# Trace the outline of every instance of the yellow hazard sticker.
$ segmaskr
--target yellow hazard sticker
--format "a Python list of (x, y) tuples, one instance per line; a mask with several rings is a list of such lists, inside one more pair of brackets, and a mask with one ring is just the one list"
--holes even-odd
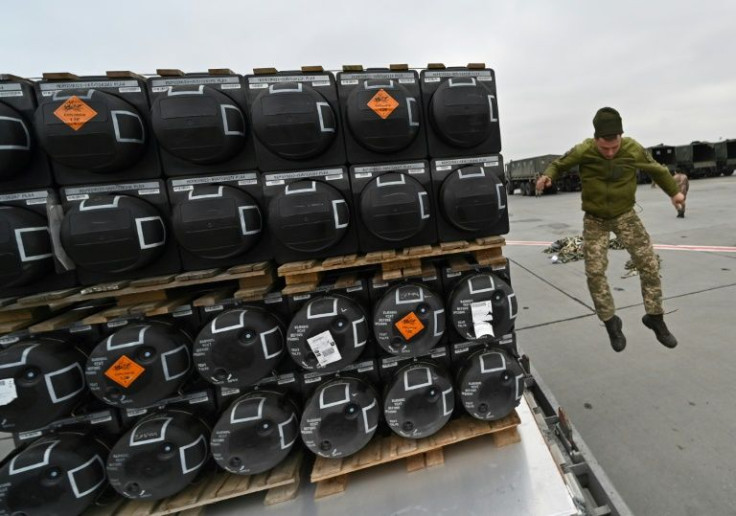
[(123, 354), (105, 373), (106, 376), (116, 383), (126, 388), (130, 386), (146, 369)]
[(408, 341), (422, 331), (425, 327), (421, 320), (416, 316), (414, 312), (411, 312), (394, 324), (406, 341)]
[(76, 96), (72, 96), (63, 103), (54, 111), (54, 115), (71, 128), (76, 131), (82, 127), (93, 118), (97, 115), (97, 112)]
[(384, 89), (380, 89), (371, 99), (367, 104), (368, 107), (372, 109), (375, 113), (383, 119), (385, 119), (399, 106), (399, 102), (389, 95)]

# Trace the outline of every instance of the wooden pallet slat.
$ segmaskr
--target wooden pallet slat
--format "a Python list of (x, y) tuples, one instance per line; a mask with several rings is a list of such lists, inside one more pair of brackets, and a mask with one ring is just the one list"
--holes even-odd
[(236, 299), (243, 301), (253, 301), (262, 299), (266, 294), (272, 290), (272, 285), (268, 285), (266, 286), (245, 288), (235, 291), (232, 296), (235, 300)]
[(398, 250), (389, 250), (370, 252), (363, 255), (351, 255), (329, 258), (322, 261), (312, 260), (288, 263), (280, 266), (277, 271), (279, 276), (284, 278), (287, 286), (315, 283), (319, 281), (325, 272), (350, 267), (358, 267), (376, 265), (380, 265), (385, 280), (419, 275), (423, 259), (461, 253), (473, 253), (479, 262), (488, 263), (497, 263), (502, 256), (501, 248), (505, 243), (505, 239), (499, 236), (473, 240), (472, 242), (466, 241), (444, 242), (433, 246), (425, 245), (406, 248)]
[(511, 428), (513, 429), (508, 429), (497, 432), (491, 434), (491, 438), (492, 438), (496, 447), (502, 447), (519, 442), (520, 442), (521, 438), (518, 432), (515, 428)]
[(182, 273), (175, 276), (174, 281), (179, 282), (199, 281), (200, 280), (210, 279), (214, 277), (222, 272), (222, 268), (213, 268), (205, 270), (193, 271)]
[(253, 477), (249, 475), (248, 476), (230, 475), (217, 492), (217, 497), (222, 498), (227, 497), (237, 492), (241, 492), (245, 493), (249, 491)]
[(440, 465), (444, 464), (444, 452), (442, 448), (437, 448), (436, 450), (431, 450), (425, 454), (426, 467), (431, 467)]
[(147, 516), (153, 514), (158, 501), (142, 501), (132, 500), (118, 507), (114, 514), (116, 516)]
[(347, 486), (348, 476), (346, 475), (336, 476), (319, 482), (315, 491), (314, 498), (318, 499), (334, 495), (345, 491)]
[(269, 471), (268, 483), (272, 485), (279, 484), (297, 476), (298, 476), (298, 471), (301, 464), (301, 455), (297, 453), (294, 453), (281, 463)]
[(196, 295), (194, 294), (181, 294), (183, 295), (176, 296), (168, 300), (156, 304), (143, 312), (146, 316), (150, 317), (169, 314), (174, 312), (181, 307), (190, 304)]
[(238, 265), (227, 270), (219, 269), (187, 272), (176, 275), (172, 274), (135, 280), (125, 280), (38, 294), (19, 299), (13, 303), (5, 302), (5, 306), (0, 307), (0, 313), (23, 308), (43, 306), (49, 308), (62, 308), (72, 304), (96, 299), (109, 298), (119, 299), (119, 304), (137, 304), (144, 300), (163, 300), (171, 296), (170, 292), (175, 289), (215, 283), (237, 281), (242, 288), (260, 287), (273, 284), (275, 277), (272, 265), (268, 262), (257, 262), (257, 263)]
[(168, 274), (164, 275), (144, 278), (134, 280), (129, 283), (129, 287), (134, 288), (139, 288), (153, 286), (158, 286), (165, 285), (171, 282), (176, 278), (176, 274)]
[(256, 491), (264, 489), (267, 484), (268, 478), (268, 473), (264, 472), (253, 476), (250, 483), (249, 490), (253, 490)]
[(235, 289), (231, 287), (229, 288), (221, 288), (205, 294), (198, 297), (191, 302), (194, 307), (200, 307), (211, 306), (219, 303), (222, 301), (231, 297), (235, 291)]
[(11, 333), (28, 327), (41, 322), (49, 318), (53, 314), (50, 310), (44, 307), (34, 307), (32, 308), (9, 312), (0, 312), (0, 334)]
[(80, 291), (80, 287), (73, 287), (54, 291), (41, 293), (20, 298), (17, 301), (19, 305), (25, 305), (48, 304), (53, 301), (56, 301), (67, 297)]
[(93, 515), (108, 514), (118, 516), (162, 516), (172, 514), (195, 516), (202, 513), (202, 508), (220, 501), (261, 491), (266, 491), (264, 504), (271, 505), (292, 499), (298, 494), (299, 478), (303, 454), (302, 450), (297, 450), (278, 465), (270, 470), (256, 475), (236, 475), (224, 472), (217, 472), (190, 486), (181, 492), (164, 500), (148, 502), (144, 501), (127, 501), (116, 507), (102, 507)]
[(516, 428), (521, 422), (515, 410), (507, 417), (491, 423), (474, 419), (467, 415), (449, 422), (445, 427), (432, 436), (419, 440), (403, 439), (396, 434), (377, 439), (364, 449), (350, 457), (342, 459), (329, 459), (317, 456), (310, 476), (311, 481), (317, 483), (315, 499), (321, 498), (345, 491), (349, 474), (361, 470), (402, 459), (406, 459), (406, 470), (411, 472), (443, 464), (445, 448), (448, 445), (484, 435), (499, 435), (498, 441), (493, 442), (499, 447), (521, 440)]
[(381, 443), (377, 439), (367, 445), (361, 452), (359, 458), (358, 463), (362, 465), (374, 463), (380, 460), (382, 451)]
[(171, 497), (161, 501), (161, 502), (156, 508), (156, 512), (164, 514), (172, 514), (192, 507), (193, 503), (196, 507), (196, 502), (200, 497), (203, 491), (206, 486), (206, 482), (201, 482), (198, 484), (193, 485)]
[(419, 470), (424, 469), (426, 465), (425, 462), (425, 454), (418, 454), (416, 455), (408, 456), (406, 466), (407, 472), (411, 472)]
[(269, 506), (288, 501), (293, 499), (298, 495), (300, 484), (299, 478), (297, 475), (297, 480), (289, 484), (272, 488), (267, 491), (264, 501), (264, 505)]
[(287, 284), (282, 290), (282, 294), (286, 295), (290, 295), (304, 293), (308, 292), (313, 291), (318, 288), (319, 284), (317, 282), (309, 283), (288, 284), (288, 281)]
[(311, 269), (317, 266), (318, 264), (317, 260), (308, 260), (304, 261), (292, 262), (282, 265), (278, 268), (279, 275), (284, 275), (305, 270)]
[(75, 323), (81, 321), (91, 313), (99, 310), (99, 307), (93, 306), (89, 306), (74, 310), (67, 311), (36, 324), (29, 327), (29, 330), (34, 333), (40, 333), (53, 331), (71, 326)]

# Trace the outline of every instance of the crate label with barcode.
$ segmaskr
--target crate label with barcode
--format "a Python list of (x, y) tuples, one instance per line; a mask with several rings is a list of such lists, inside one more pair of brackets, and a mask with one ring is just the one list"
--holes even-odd
[(476, 339), (485, 336), (495, 337), (492, 323), (493, 321), (493, 309), (492, 302), (490, 300), (471, 303), (471, 311), (474, 330)]
[(320, 368), (338, 361), (342, 358), (335, 342), (328, 329), (323, 332), (307, 339), (307, 341), (311, 349), (318, 361)]
[(1, 380), (0, 381), (0, 406), (4, 406), (9, 404), (14, 401), (18, 397), (14, 379), (12, 378), (6, 378)]

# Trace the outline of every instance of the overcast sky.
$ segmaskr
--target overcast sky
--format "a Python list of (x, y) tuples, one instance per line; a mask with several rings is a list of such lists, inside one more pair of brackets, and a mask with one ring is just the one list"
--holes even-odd
[(696, 140), (714, 141), (736, 137), (736, 3), (732, 0), (671, 1), (621, 0), (614, 2), (558, 0), (497, 1), (437, 0), (314, 0), (310, 2), (285, 0), (242, 1), (230, 0), (128, 0), (124, 2), (27, 0), (0, 4), (0, 72), (35, 78), (45, 72), (66, 71), (82, 75), (120, 69), (149, 74), (160, 68), (177, 68), (190, 72), (223, 67), (245, 74), (255, 67), (275, 67), (282, 70), (317, 64), (336, 71), (345, 63), (376, 67), (402, 62), (418, 69), (433, 61), (452, 66), (483, 61), (496, 72), (504, 159), (508, 160), (563, 151), (592, 134), (592, 117), (599, 106), (611, 105), (622, 113), (625, 132), (647, 146), (663, 143), (677, 145)]

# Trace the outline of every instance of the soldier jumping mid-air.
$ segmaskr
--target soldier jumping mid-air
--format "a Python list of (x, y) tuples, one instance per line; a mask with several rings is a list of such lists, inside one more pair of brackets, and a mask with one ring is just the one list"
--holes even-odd
[(615, 313), (615, 306), (606, 275), (608, 260), (608, 246), (611, 231), (624, 244), (639, 272), (645, 312), (641, 322), (655, 333), (657, 340), (666, 347), (675, 348), (677, 340), (667, 327), (663, 318), (662, 293), (658, 261), (653, 249), (650, 237), (634, 209), (638, 170), (644, 171), (670, 196), (672, 204), (679, 210), (685, 199), (667, 168), (655, 161), (645, 148), (631, 138), (623, 136), (622, 120), (616, 109), (605, 107), (597, 111), (593, 121), (594, 137), (585, 140), (551, 163), (536, 182), (538, 192), (550, 186), (560, 173), (578, 164), (580, 172), (583, 218), (583, 252), (587, 282), (597, 315), (604, 322), (613, 349), (619, 353), (626, 347), (626, 338), (622, 331), (622, 321)]

